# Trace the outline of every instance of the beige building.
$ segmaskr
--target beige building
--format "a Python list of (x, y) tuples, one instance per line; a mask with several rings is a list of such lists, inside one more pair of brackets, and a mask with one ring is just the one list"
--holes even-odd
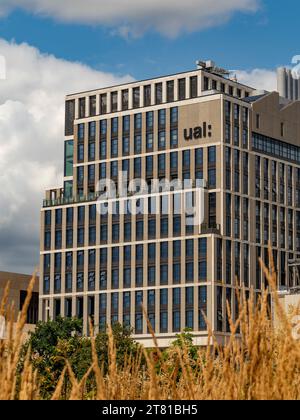
[[(32, 277), (27, 275), (7, 272), (0, 272), (0, 304), (3, 298), (5, 289), (9, 282), (9, 292), (7, 306), (8, 307), (14, 306), (14, 320), (17, 321), (20, 312), (26, 299), (28, 286)], [(27, 320), (24, 331), (26, 333), (33, 330), (35, 325), (38, 321), (39, 287), (39, 279), (37, 278), (35, 284), (31, 301), (28, 311), (27, 316)]]
[[(92, 317), (97, 328), (104, 328), (108, 323), (117, 321), (132, 326), (136, 338), (147, 346), (153, 345), (142, 309), (142, 304), (162, 346), (167, 346), (177, 333), (188, 327), (194, 332), (196, 344), (206, 344), (207, 333), (206, 316), (220, 341), (228, 334), (229, 328), (226, 313), (226, 300), (230, 301), (235, 316), (237, 307), (235, 296), (236, 280), (248, 290), (253, 286), (258, 294), (265, 283), (257, 260), (260, 255), (266, 260), (268, 241), (272, 243), (281, 286), (286, 287), (297, 278), (289, 274), (288, 261), (300, 256), (300, 102), (282, 104), (278, 93), (258, 92), (229, 78), (227, 73), (210, 63), (200, 63), (197, 70), (124, 85), (70, 95), (66, 99), (65, 158), (64, 187), (47, 191), (43, 206), (41, 222), (40, 319), (45, 320), (61, 315), (82, 317), (87, 332), (88, 316)], [(185, 188), (158, 189), (154, 194), (150, 186), (154, 180), (187, 181)], [(134, 179), (143, 179), (138, 196), (132, 191), (125, 197), (120, 188)], [(119, 190), (114, 197), (103, 198), (103, 191), (110, 193), (114, 189), (105, 179), (113, 180)], [(128, 181), (119, 176), (120, 171), (128, 175)], [(139, 191), (138, 185), (129, 184), (132, 190)], [(193, 217), (186, 207), (192, 208), (197, 216)]]

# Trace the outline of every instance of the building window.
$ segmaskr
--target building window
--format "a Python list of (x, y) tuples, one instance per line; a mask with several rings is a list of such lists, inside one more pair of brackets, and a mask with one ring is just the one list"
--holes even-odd
[(166, 312), (161, 312), (160, 315), (160, 333), (164, 333), (168, 332), (168, 313)]
[(86, 98), (80, 98), (79, 101), (79, 117), (80, 119), (85, 118), (86, 114)]
[(181, 254), (181, 241), (174, 241), (173, 244), (173, 258), (180, 258)]
[(104, 270), (103, 269), (100, 273), (100, 290), (106, 290), (107, 288), (107, 272)]
[(181, 216), (174, 216), (173, 219), (173, 235), (176, 236), (180, 236), (181, 234)]
[(148, 85), (144, 86), (144, 106), (150, 106), (151, 104), (151, 85)]
[(173, 81), (168, 81), (167, 84), (167, 102), (173, 102), (174, 100), (174, 81), (172, 80)]
[(50, 270), (50, 261), (51, 257), (50, 254), (46, 254), (45, 256), (44, 254), (44, 270), (45, 272), (49, 272)]
[(186, 99), (186, 79), (179, 79), (178, 82), (178, 100), (182, 100)]
[(190, 98), (196, 98), (198, 95), (198, 80), (197, 76), (193, 76), (191, 77), (190, 78)]
[(111, 141), (111, 156), (114, 157), (118, 157), (118, 138), (113, 138)]
[(112, 225), (112, 241), (115, 242), (119, 242), (119, 225), (120, 224), (116, 223)]
[(44, 275), (43, 288), (43, 292), (46, 296), (47, 295), (50, 293), (50, 276), (46, 275), (45, 277)]
[(111, 95), (111, 112), (117, 112), (118, 110), (118, 92), (112, 92)]
[(106, 138), (107, 134), (107, 120), (101, 120), (100, 123), (100, 137), (102, 138)]
[(147, 131), (152, 130), (153, 130), (154, 119), (154, 115), (153, 111), (151, 111), (146, 113), (146, 129)]
[(180, 316), (180, 311), (173, 311), (173, 332), (180, 332), (181, 327)]
[(64, 169), (64, 176), (66, 177), (73, 176), (73, 170), (74, 150), (74, 141), (72, 140), (70, 140), (65, 142), (65, 146)]
[(129, 93), (128, 89), (122, 91), (122, 109), (123, 111), (128, 110), (129, 104)]
[(160, 284), (163, 285), (167, 285), (168, 283), (168, 265), (164, 264), (160, 266)]
[(142, 127), (142, 114), (140, 113), (134, 115), (134, 128), (135, 132), (140, 131), (141, 131)]
[(114, 289), (118, 289), (119, 287), (119, 269), (113, 269), (112, 272), (112, 288)]
[(143, 262), (143, 245), (136, 245), (136, 261), (139, 262)]
[(123, 284), (124, 288), (129, 289), (131, 286), (131, 269), (129, 268), (125, 268), (123, 274)]
[(119, 302), (119, 294), (117, 293), (112, 293), (111, 296), (111, 312), (114, 314), (118, 314)]
[(136, 314), (135, 317), (135, 334), (142, 334), (143, 330), (143, 315), (141, 314)]
[(260, 129), (260, 114), (256, 114), (256, 129)]
[(155, 290), (149, 290), (148, 293), (148, 301), (147, 299), (148, 307), (148, 312), (151, 307), (152, 310), (155, 306)]
[(125, 222), (124, 225), (124, 240), (127, 242), (131, 241), (131, 222)]
[(100, 96), (100, 113), (102, 114), (106, 114), (107, 112), (107, 94), (103, 94), (101, 95)]
[(138, 220), (136, 223), (136, 238), (137, 242), (138, 240), (142, 240), (144, 236), (144, 221), (142, 220)]
[(194, 304), (194, 289), (193, 287), (189, 287), (187, 288), (186, 289), (186, 307), (193, 306)]
[(134, 138), (134, 153), (136, 154), (140, 154), (142, 151), (142, 140), (141, 135), (135, 135)]
[(162, 218), (161, 220), (160, 227), (160, 231), (161, 237), (167, 237), (168, 235), (169, 228), (168, 225), (168, 218)]
[(51, 248), (51, 231), (46, 231), (44, 237), (44, 249), (46, 250), (50, 250)]
[(130, 115), (129, 117), (128, 115), (123, 117), (123, 134), (125, 133), (129, 133), (130, 131)]
[(140, 106), (140, 87), (137, 87), (133, 88), (133, 108), (139, 108)]
[(88, 290), (90, 291), (94, 291), (95, 289), (95, 273), (94, 271), (90, 271), (88, 274)]
[(163, 87), (162, 83), (159, 83), (155, 84), (155, 100), (156, 104), (161, 104), (163, 99), (162, 97), (162, 93)]
[(147, 152), (152, 151), (153, 151), (153, 133), (146, 133), (146, 146)]
[(140, 178), (141, 176), (141, 172), (142, 168), (141, 165), (141, 158), (135, 158), (134, 161), (134, 177), (136, 178)]
[(194, 329), (194, 311), (192, 310), (187, 310), (186, 313), (186, 328), (193, 329)]
[(204, 91), (208, 91), (209, 89), (209, 78), (205, 76), (204, 79), (204, 85), (203, 83), (204, 87)]
[(66, 293), (71, 293), (73, 288), (73, 284), (72, 286), (73, 280), (73, 276), (71, 272), (67, 272), (66, 275), (65, 282), (66, 280), (65, 289)]
[(112, 247), (112, 263), (115, 264), (119, 264), (119, 249), (118, 247), (114, 247), (113, 249)]
[(126, 137), (123, 137), (123, 141), (122, 148), (123, 156), (128, 156), (130, 152), (130, 140), (128, 136), (124, 136)]
[(165, 131), (159, 131), (158, 138), (158, 149), (161, 150), (165, 150), (166, 146), (166, 135)]
[(154, 286), (156, 282), (156, 271), (155, 266), (149, 266), (148, 269), (148, 286)]
[(199, 261), (198, 268), (198, 272), (199, 282), (203, 282), (207, 281), (207, 239), (205, 238), (200, 238), (198, 243)]
[(162, 154), (158, 155), (158, 172), (160, 175), (165, 174), (166, 166), (166, 156), (165, 154)]
[(155, 219), (152, 219), (148, 220), (148, 237), (151, 238), (155, 238), (156, 236), (156, 221)]
[(194, 266), (193, 262), (189, 262), (187, 263), (186, 264), (186, 283), (192, 283), (194, 280)]
[(173, 284), (180, 284), (181, 282), (181, 264), (179, 263), (175, 263), (177, 264), (173, 264)]
[(71, 101), (66, 101), (65, 108), (65, 135), (68, 136), (73, 136), (74, 132), (75, 109), (75, 100), (69, 100)]

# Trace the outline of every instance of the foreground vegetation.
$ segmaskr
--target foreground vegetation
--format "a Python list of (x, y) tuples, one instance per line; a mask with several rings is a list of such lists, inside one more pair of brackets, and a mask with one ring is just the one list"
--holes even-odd
[[(261, 300), (255, 304), (253, 295), (247, 302), (241, 290), (238, 321), (230, 321), (231, 335), (225, 347), (219, 347), (210, 331), (209, 335), (210, 345), (203, 349), (194, 347), (189, 333), (182, 334), (167, 351), (162, 352), (155, 346), (156, 342), (153, 334), (154, 350), (148, 351), (137, 345), (132, 339), (129, 331), (120, 326), (116, 326), (106, 334), (102, 334), (89, 339), (81, 338), (78, 333), (81, 327), (77, 320), (58, 320), (49, 324), (39, 325), (36, 332), (24, 346), (21, 338), (33, 286), (33, 279), (29, 287), (27, 299), (18, 321), (15, 336), (12, 330), (11, 308), (7, 308), (7, 293), (0, 306), (0, 315), (5, 314), (10, 323), (7, 341), (0, 342), (0, 399), (17, 399), (36, 400), (45, 398), (54, 400), (65, 399), (75, 400), (88, 399), (110, 400), (117, 399), (179, 399), (217, 400), (300, 399), (300, 342), (293, 339), (294, 327), (281, 307), (276, 290), (276, 277), (271, 252), (270, 255), (270, 269), (263, 268), (273, 296), (275, 310), (281, 327), (275, 330), (270, 317), (268, 302), (268, 290), (263, 294)], [(230, 307), (227, 312), (231, 320)]]

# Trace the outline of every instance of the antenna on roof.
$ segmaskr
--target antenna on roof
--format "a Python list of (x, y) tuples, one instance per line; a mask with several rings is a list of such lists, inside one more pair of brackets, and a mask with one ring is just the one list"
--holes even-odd
[(204, 70), (211, 73), (221, 76), (227, 76), (227, 78), (230, 74), (231, 73), (227, 70), (216, 66), (214, 61), (210, 60), (203, 61), (199, 60), (197, 61), (196, 62), (197, 68), (200, 70)]

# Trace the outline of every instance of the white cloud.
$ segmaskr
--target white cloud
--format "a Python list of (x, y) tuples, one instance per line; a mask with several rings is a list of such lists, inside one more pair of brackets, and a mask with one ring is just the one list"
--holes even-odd
[(276, 71), (269, 70), (263, 69), (254, 69), (249, 71), (239, 70), (233, 72), (232, 74), (237, 76), (239, 82), (252, 87), (258, 90), (277, 91), (277, 78)]
[(24, 271), (31, 272), (38, 262), (39, 242), (39, 213), (45, 188), (62, 185), (62, 177), (64, 122), (64, 98), (66, 94), (124, 82), (133, 79), (128, 76), (122, 78), (96, 71), (82, 64), (69, 62), (47, 55), (43, 55), (36, 49), (25, 44), (17, 45), (0, 39), (0, 55), (5, 57), (7, 69), (7, 80), (0, 80), (0, 237), (0, 270)]
[(1, 0), (0, 14), (4, 15), (17, 8), (21, 8), (39, 15), (48, 16), (61, 21), (106, 25), (118, 30), (122, 34), (129, 34), (137, 35), (151, 28), (167, 36), (174, 36), (183, 31), (187, 32), (199, 30), (225, 22), (236, 12), (254, 12), (259, 8), (260, 0), (179, 0), (86, 0)]

